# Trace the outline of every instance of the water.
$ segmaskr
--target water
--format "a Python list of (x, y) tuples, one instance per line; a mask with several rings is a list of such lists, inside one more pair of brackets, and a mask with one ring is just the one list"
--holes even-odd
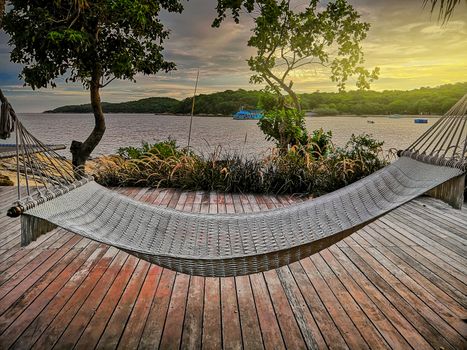
[[(130, 146), (140, 146), (142, 141), (153, 142), (171, 137), (177, 141), (179, 145), (186, 146), (188, 135), (190, 117), (184, 116), (141, 114), (106, 114), (107, 129), (106, 133), (94, 152), (92, 156), (114, 153), (121, 147)], [(385, 142), (384, 147), (385, 151), (392, 148), (403, 149), (409, 145), (438, 119), (438, 117), (429, 117), (429, 124), (415, 124), (412, 118), (391, 119), (386, 117), (353, 117), (334, 116), (330, 117), (315, 117), (307, 118), (306, 123), (309, 131), (320, 128), (333, 131), (333, 141), (341, 147), (350, 138), (351, 134), (370, 133), (377, 139)], [(241, 152), (245, 154), (259, 154), (267, 151), (275, 144), (264, 140), (264, 136), (257, 125), (257, 121), (249, 120), (238, 121), (227, 117), (194, 117), (192, 130), (191, 145), (197, 152), (208, 152), (219, 145), (225, 150)], [(83, 141), (89, 134), (93, 127), (93, 116), (89, 114), (24, 114), (19, 117), (28, 130), (45, 143), (66, 144), (68, 148), (72, 140)], [(69, 151), (62, 151), (64, 155), (69, 155)], [(367, 122), (372, 119), (373, 124)]]

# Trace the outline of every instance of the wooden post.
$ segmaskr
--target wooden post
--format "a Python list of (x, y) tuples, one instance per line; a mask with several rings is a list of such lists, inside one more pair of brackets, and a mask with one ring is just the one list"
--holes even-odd
[(57, 226), (43, 219), (32, 216), (25, 214), (21, 215), (21, 246), (26, 246), (30, 243), (34, 241), (40, 236), (49, 232), (57, 227)]
[(464, 201), (464, 194), (466, 179), (466, 174), (464, 174), (447, 181), (442, 184), (427, 192), (426, 194), (431, 197), (439, 199), (457, 209), (461, 209)]

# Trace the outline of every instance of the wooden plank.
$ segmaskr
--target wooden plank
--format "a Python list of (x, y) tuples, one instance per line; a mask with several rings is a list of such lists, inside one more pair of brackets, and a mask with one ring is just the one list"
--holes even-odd
[(451, 259), (455, 260), (459, 263), (465, 265), (465, 260), (462, 256), (466, 249), (452, 245), (448, 247), (444, 244), (437, 242), (423, 234), (422, 234), (413, 228), (411, 222), (399, 217), (395, 220), (391, 221), (384, 217), (380, 219), (380, 222), (385, 224), (395, 230), (394, 235), (395, 235), (402, 240), (406, 238), (413, 242), (407, 244), (408, 246), (415, 244), (423, 246), (424, 245), (430, 246), (430, 249), (437, 250), (442, 254), (446, 254), (450, 255)]
[(306, 345), (292, 311), (279, 279), (275, 270), (264, 272), (264, 274), (267, 286), (276, 315), (286, 347), (292, 349), (305, 349)]
[[(328, 348), (311, 313), (299, 289), (289, 268), (290, 267), (284, 267), (276, 270), (278, 276), (288, 300), (302, 335), (308, 349), (319, 349)], [(298, 265), (300, 264), (296, 263), (294, 264)]]
[(127, 260), (128, 255), (122, 252), (117, 255), (117, 256), (87, 298), (79, 310), (74, 316), (70, 323), (66, 327), (65, 331), (63, 332), (55, 345), (58, 348), (73, 348), (80, 338), (105, 296)]
[[(58, 240), (64, 236), (64, 232), (60, 230), (54, 230), (49, 234), (40, 236), (36, 241), (30, 244), (29, 249), (21, 248), (18, 243), (18, 247), (11, 248), (6, 251), (12, 254), (5, 254), (1, 256), (0, 263), (0, 272), (2, 272), (2, 277), (5, 278), (4, 273), (9, 269), (10, 276), (21, 269), (25, 265), (30, 261), (31, 261), (45, 249), (50, 245)], [(69, 235), (65, 235), (67, 237), (72, 237)], [(34, 245), (34, 249), (30, 246)], [(19, 243), (19, 235), (18, 237), (18, 241)]]
[(311, 314), (312, 314), (318, 328), (316, 329), (312, 326), (313, 337), (318, 344), (318, 348), (347, 349), (348, 347), (346, 343), (329, 314), (328, 310), (325, 307), (317, 294), (315, 289), (308, 278), (308, 274), (313, 274), (317, 272), (309, 270), (306, 273), (301, 263), (292, 263), (289, 267)]
[(448, 308), (450, 312), (454, 313), (459, 319), (467, 318), (467, 310), (460, 305), (453, 296), (448, 294), (427, 278), (407, 262), (395, 254), (385, 247), (379, 247), (378, 250), (388, 259), (411, 278), (420, 286), (421, 286), (431, 294), (433, 295), (438, 302), (437, 304), (441, 304)]
[(189, 288), (190, 277), (188, 275), (177, 273), (171, 298), (166, 318), (166, 320), (160, 344), (160, 349), (170, 349), (174, 350), (180, 348), (184, 320), (185, 310), (187, 299), (187, 295)]
[(223, 349), (242, 349), (242, 334), (240, 324), (238, 305), (236, 290), (235, 279), (232, 277), (221, 279), (221, 301), (222, 323), (222, 329)]
[[(13, 335), (16, 331), (25, 329), (31, 321), (30, 317), (40, 312), (45, 305), (43, 300), (45, 294), (45, 299), (53, 298), (68, 280), (81, 266), (88, 258), (97, 247), (97, 243), (93, 243), (83, 250), (79, 249), (72, 249), (59, 261), (41, 278), (30, 288), (22, 293), (19, 297), (0, 317), (0, 333), (3, 333), (9, 327), (10, 336), (8, 338), (14, 342)], [(26, 308), (28, 311), (26, 317), (18, 318)], [(42, 295), (41, 301), (38, 304), (35, 298)], [(2, 301), (2, 306), (7, 304)]]
[(461, 220), (462, 216), (460, 215), (455, 216), (452, 218), (446, 217), (446, 213), (439, 215), (432, 207), (428, 208), (421, 208), (415, 205), (408, 203), (408, 206), (403, 208), (404, 213), (408, 213), (407, 215), (414, 219), (419, 225), (426, 226), (426, 221), (429, 221), (434, 225), (430, 227), (435, 227), (443, 231), (447, 232), (448, 236), (455, 238), (456, 235), (465, 244), (466, 234), (464, 230), (462, 230), (462, 226), (466, 224), (467, 220)]
[[(433, 249), (431, 246), (422, 247), (417, 245), (411, 245), (401, 244), (399, 238), (398, 232), (389, 229), (384, 232), (387, 237), (383, 239), (389, 239), (395, 243), (393, 247), (396, 249), (399, 249), (407, 253), (408, 255), (417, 257), (416, 259), (423, 265), (430, 269), (436, 274), (443, 277), (445, 281), (456, 288), (461, 290), (465, 288), (465, 284), (463, 283), (453, 276), (447, 271), (441, 268), (439, 265), (442, 265), (439, 260), (439, 256), (443, 256), (445, 260), (447, 259), (444, 254), (435, 251), (437, 257), (433, 258), (433, 254), (428, 251)], [(374, 234), (374, 238), (381, 239), (383, 233), (377, 232)], [(449, 270), (451, 269), (444, 266)], [(386, 234), (387, 231), (390, 234)], [(429, 258), (425, 257), (429, 255)], [(419, 253), (420, 250), (422, 254)]]
[(236, 291), (238, 303), (239, 313), (243, 344), (244, 349), (263, 349), (263, 342), (257, 312), (251, 287), (250, 280), (248, 276), (235, 277), (236, 285)]
[[(397, 231), (416, 242), (422, 245), (426, 243), (443, 251), (449, 250), (450, 251), (461, 257), (465, 250), (465, 246), (456, 241), (451, 241), (441, 234), (442, 232), (433, 233), (431, 228), (427, 227), (424, 225), (418, 225), (416, 221), (406, 217), (405, 215), (397, 215), (395, 212), (388, 215), (395, 215), (398, 226), (406, 229)], [(461, 259), (455, 259), (466, 266), (466, 260)], [(382, 218), (382, 221), (387, 222), (387, 218)]]
[[(435, 327), (421, 316), (417, 309), (419, 308), (423, 308), (423, 304), (417, 302), (416, 298), (411, 298), (411, 294), (406, 291), (402, 296), (398, 293), (391, 281), (395, 284), (395, 280), (390, 278), (390, 275), (386, 270), (384, 276), (381, 276), (368, 264), (373, 263), (367, 255), (368, 261), (363, 260), (352, 248), (346, 248), (344, 251), (347, 256), (352, 260), (365, 275), (369, 277), (374, 284), (386, 297), (391, 303), (417, 330), (430, 344), (436, 348), (443, 348), (448, 349), (452, 347), (444, 338)], [(383, 272), (382, 268), (379, 272)], [(428, 311), (426, 307), (424, 311)]]
[(82, 237), (73, 236), (68, 242), (66, 242), (60, 250), (52, 250), (50, 254), (46, 254), (46, 259), (42, 261), (38, 267), (35, 263), (28, 264), (27, 268), (22, 269), (3, 285), (0, 288), (0, 314), (4, 312), (9, 305), (16, 300), (29, 288), (38, 280), (70, 250)]
[[(13, 348), (23, 349), (31, 347), (75, 291), (103, 255), (104, 255), (108, 248), (100, 244), (96, 249), (97, 243), (93, 243), (84, 249), (79, 258), (74, 260), (48, 287), (43, 289), (42, 293), (34, 300), (29, 301), (32, 302), (23, 313), (17, 318), (11, 318), (15, 320), (2, 336), (5, 336), (9, 331), (11, 335), (5, 338), (13, 342), (20, 335)], [(83, 262), (83, 258), (87, 259)]]
[[(449, 294), (453, 293), (456, 297), (456, 299), (462, 306), (466, 307), (467, 301), (465, 294), (460, 291), (464, 288), (463, 284), (448, 273), (440, 268), (430, 260), (426, 258), (411, 247), (404, 244), (398, 243), (397, 239), (391, 230), (388, 234), (385, 234), (385, 239), (394, 240), (397, 246), (387, 247), (393, 252), (398, 255), (403, 259), (410, 262), (418, 271), (429, 279), (439, 287), (446, 291)], [(383, 235), (379, 233), (375, 233), (374, 237), (377, 239)]]
[(334, 294), (338, 301), (358, 330), (370, 349), (381, 348), (391, 348), (385, 340), (365, 314), (361, 308), (336, 275), (320, 254), (316, 254), (313, 258), (313, 263), (328, 286), (330, 291)]
[(392, 349), (400, 349), (409, 348), (410, 346), (396, 328), (365, 292), (357, 281), (349, 274), (347, 272), (341, 264), (333, 255), (329, 250), (325, 250), (320, 253), (325, 262), (326, 262), (358, 304), (361, 309), (376, 328)]
[(205, 349), (218, 349), (222, 348), (222, 333), (220, 299), (220, 282), (219, 278), (213, 278), (209, 277), (205, 279), (204, 302), (203, 325), (202, 348)]
[(264, 278), (263, 274), (254, 274), (250, 275), (250, 279), (256, 307), (261, 330), (264, 347), (267, 349), (285, 349), (285, 346), (280, 329), (275, 313)]
[[(448, 340), (452, 338), (455, 341), (458, 336), (467, 330), (462, 319), (450, 311), (439, 299), (435, 297), (426, 289), (403, 271), (403, 269), (393, 263), (384, 255), (376, 249), (369, 248), (365, 251), (369, 254), (401, 282), (412, 294), (413, 292), (412, 298), (416, 296), (432, 310), (422, 310), (424, 318), (433, 324), (440, 332)], [(438, 317), (444, 318), (444, 322), (440, 323)], [(452, 326), (458, 333), (452, 333)], [(399, 294), (403, 295), (404, 289), (402, 291), (398, 290)], [(397, 286), (399, 285), (396, 281), (392, 286)], [(356, 247), (357, 252), (360, 250)], [(415, 303), (419, 303), (417, 299)], [(394, 280), (391, 275), (391, 280)], [(411, 301), (408, 297), (407, 300)], [(465, 314), (467, 317), (467, 312)]]
[(446, 291), (446, 293), (453, 295), (457, 302), (465, 308), (467, 307), (467, 296), (464, 291), (466, 290), (459, 281), (434, 264), (430, 261), (413, 250), (407, 250), (405, 246), (400, 248), (394, 247), (389, 248), (392, 252), (413, 265), (418, 271), (439, 287)]
[(145, 279), (133, 309), (124, 330), (118, 345), (118, 349), (137, 349), (151, 308), (151, 304), (158, 286), (163, 269), (156, 265), (151, 265)]
[[(52, 301), (47, 293), (43, 293), (33, 302), (38, 304), (43, 303), (46, 305), (28, 326), (26, 330), (21, 335), (13, 346), (13, 348), (21, 349), (30, 348), (44, 331), (67, 302), (79, 287), (84, 280), (98, 263), (101, 258), (107, 253), (108, 249), (105, 245), (99, 245), (99, 247), (93, 251), (91, 255), (81, 267), (73, 275), (53, 298)], [(32, 313), (29, 311), (24, 313), (25, 317), (31, 316)], [(40, 305), (35, 307), (39, 309)]]
[(185, 311), (185, 318), (183, 328), (181, 344), (181, 349), (200, 349), (202, 345), (201, 342), (202, 338), (203, 324), (204, 293), (204, 278), (197, 276), (191, 276), (190, 280), (190, 284), (188, 292), (187, 303)]
[[(116, 349), (119, 342), (120, 336), (121, 336), (135, 304), (139, 293), (150, 266), (149, 262), (139, 260), (136, 268), (132, 274), (127, 286), (123, 290), (123, 294), (115, 307), (110, 319), (105, 327), (105, 329), (95, 349)], [(110, 289), (108, 294), (111, 293)], [(108, 301), (106, 296), (106, 302)]]
[(42, 349), (52, 347), (57, 341), (73, 318), (87, 299), (90, 294), (92, 293), (104, 274), (107, 279), (114, 275), (115, 266), (119, 266), (126, 259), (126, 255), (122, 253), (118, 254), (118, 249), (110, 247), (104, 255), (83, 282), (70, 297), (66, 303), (53, 320), (49, 320), (50, 323), (34, 344), (32, 348), (37, 349)]
[(340, 303), (324, 280), (321, 272), (316, 267), (315, 260), (319, 259), (319, 255), (314, 255), (309, 259), (305, 259), (301, 262), (306, 272), (308, 270), (314, 270), (318, 272), (308, 276), (319, 296), (347, 344), (351, 348), (369, 349), (368, 345)]
[(150, 349), (159, 348), (160, 340), (163, 330), (172, 292), (176, 274), (175, 272), (164, 268), (159, 282), (145, 326), (139, 344), (139, 349)]
[(372, 284), (373, 281), (356, 266), (353, 261), (346, 256), (339, 248), (333, 246), (329, 248), (333, 255), (365, 292), (386, 317), (389, 319), (394, 326), (404, 337), (406, 342), (416, 349), (432, 349), (431, 345), (427, 342), (414, 326), (391, 304), (384, 294), (380, 292), (378, 288)]
[[(448, 229), (442, 227), (437, 220), (436, 214), (426, 215), (429, 209), (425, 208), (419, 211), (414, 206), (409, 207), (410, 203), (403, 208), (404, 209), (403, 213), (406, 218), (411, 218), (409, 219), (424, 231), (426, 230), (434, 234), (432, 237), (438, 237), (443, 239), (447, 239), (454, 244), (458, 244), (467, 245), (467, 235), (462, 233), (456, 232), (451, 228), (467, 226), (467, 221), (461, 220), (457, 222), (453, 222)], [(456, 219), (450, 218), (451, 221)]]

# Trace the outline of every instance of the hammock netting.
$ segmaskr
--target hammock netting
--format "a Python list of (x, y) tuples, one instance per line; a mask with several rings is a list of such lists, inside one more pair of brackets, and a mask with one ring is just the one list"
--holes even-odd
[[(22, 214), (22, 238), (25, 245), (44, 232), (36, 228), (36, 219), (59, 226), (93, 240), (117, 247), (145, 260), (183, 273), (205, 276), (237, 276), (273, 269), (301, 259), (323, 249), (340, 240), (381, 216), (416, 197), (444, 183), (465, 173), (467, 166), (466, 156), (467, 134), (467, 95), (404, 152), (398, 160), (363, 179), (329, 194), (286, 207), (259, 213), (227, 214), (209, 214), (189, 213), (167, 208), (147, 205), (106, 189), (87, 177), (76, 180), (70, 162), (49, 149), (35, 138), (23, 127), (6, 100), (0, 92), (3, 104), (0, 132), (4, 134), (15, 132), (17, 136), (17, 156), (18, 174), (22, 172), (26, 180), (28, 195), (18, 200), (10, 214)], [(37, 152), (39, 146), (43, 151)]]

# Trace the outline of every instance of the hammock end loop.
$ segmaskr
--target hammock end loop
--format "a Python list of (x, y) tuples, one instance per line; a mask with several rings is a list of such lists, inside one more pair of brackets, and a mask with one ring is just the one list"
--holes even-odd
[(24, 211), (24, 209), (20, 206), (15, 206), (10, 208), (9, 208), (7, 212), (7, 216), (13, 218), (19, 217)]

